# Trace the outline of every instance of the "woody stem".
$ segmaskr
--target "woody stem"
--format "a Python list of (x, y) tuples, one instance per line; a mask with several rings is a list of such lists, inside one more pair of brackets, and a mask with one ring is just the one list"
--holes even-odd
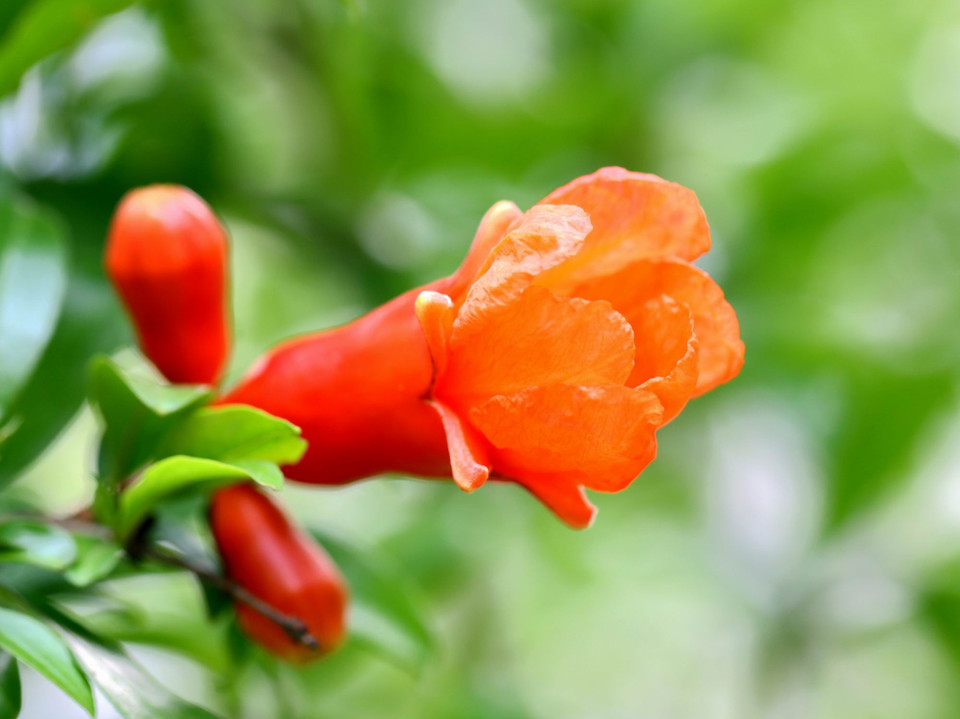
[[(205, 567), (190, 560), (181, 554), (168, 551), (144, 541), (145, 531), (141, 530), (128, 544), (127, 551), (132, 558), (149, 558), (159, 563), (178, 568), (190, 572), (202, 581), (224, 592), (236, 601), (244, 604), (281, 627), (292, 640), (312, 650), (319, 650), (319, 644), (304, 622), (298, 618), (280, 611), (227, 578)], [(112, 538), (112, 532), (105, 526), (89, 521), (87, 512), (82, 512), (72, 517), (61, 519), (31, 515), (3, 515), (0, 520), (28, 519), (44, 521), (71, 531), (77, 531), (107, 539)]]
[(305, 623), (297, 617), (283, 613), (230, 580), (204, 567), (193, 562), (182, 555), (167, 551), (154, 545), (141, 548), (140, 555), (158, 562), (190, 572), (203, 581), (226, 593), (233, 599), (244, 604), (281, 627), (292, 640), (312, 650), (319, 649), (318, 641), (310, 632)]

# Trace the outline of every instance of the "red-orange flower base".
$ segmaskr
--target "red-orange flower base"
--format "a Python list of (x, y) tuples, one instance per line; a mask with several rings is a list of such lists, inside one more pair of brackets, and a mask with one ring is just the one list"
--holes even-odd
[(690, 263), (710, 248), (710, 234), (703, 212), (691, 190), (651, 175), (607, 167), (561, 187), (525, 213), (509, 202), (498, 203), (484, 216), (466, 260), (453, 275), (407, 293), (346, 326), (287, 341), (263, 357), (222, 402), (250, 404), (299, 424), (310, 447), (300, 463), (286, 469), (290, 479), (335, 485), (386, 471), (451, 477), (470, 492), (492, 477), (521, 483), (572, 527), (588, 526), (595, 512), (583, 488), (612, 492), (625, 488), (656, 455), (656, 430), (677, 415), (688, 401), (737, 375), (745, 355), (736, 315), (711, 277)]

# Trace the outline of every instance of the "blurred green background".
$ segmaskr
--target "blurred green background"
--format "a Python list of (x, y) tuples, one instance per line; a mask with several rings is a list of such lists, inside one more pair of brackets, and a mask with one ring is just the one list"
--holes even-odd
[[(610, 163), (657, 174), (695, 189), (711, 222), (715, 249), (700, 263), (717, 278), (740, 316), (748, 357), (741, 377), (693, 404), (660, 435), (659, 459), (623, 494), (595, 496), (600, 512), (593, 529), (571, 532), (516, 486), (490, 486), (468, 497), (450, 483), (382, 480), (331, 490), (288, 487), (287, 504), (305, 524), (347, 539), (394, 567), (413, 590), (434, 636), (432, 651), (415, 671), (353, 647), (305, 672), (219, 676), (196, 586), (165, 575), (120, 588), (163, 630), (193, 644), (198, 664), (158, 648), (136, 647), (137, 656), (182, 696), (222, 709), (227, 685), (239, 717), (549, 719), (947, 719), (960, 716), (960, 6), (953, 0), (366, 0), (156, 0), (4, 0), (0, 19), (0, 185), (56, 212), (70, 230), (71, 268), (66, 308), (37, 378), (20, 401), (24, 421), (5, 448), (0, 477), (20, 475), (11, 490), (64, 514), (89, 503), (96, 423), (80, 405), (87, 357), (131, 344), (130, 331), (103, 277), (100, 260), (109, 215), (124, 191), (149, 182), (180, 182), (198, 191), (223, 215), (232, 233), (236, 340), (232, 378), (277, 339), (348, 320), (387, 298), (456, 268), (486, 207), (504, 197), (525, 207), (572, 178)], [(34, 675), (27, 674), (24, 718), (73, 717), (81, 711)], [(59, 434), (51, 450), (32, 463), (32, 453)]]

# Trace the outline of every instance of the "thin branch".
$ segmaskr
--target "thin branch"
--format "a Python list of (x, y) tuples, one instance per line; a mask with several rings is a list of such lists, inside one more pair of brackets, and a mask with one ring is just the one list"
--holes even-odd
[[(283, 613), (227, 578), (203, 566), (193, 562), (182, 555), (164, 550), (143, 541), (146, 524), (125, 548), (132, 559), (149, 558), (160, 563), (190, 572), (202, 581), (215, 587), (277, 624), (294, 641), (312, 650), (318, 650), (320, 645), (302, 620), (294, 616)], [(71, 517), (61, 519), (27, 514), (10, 514), (0, 515), (0, 522), (22, 520), (37, 521), (61, 527), (70, 531), (92, 534), (105, 539), (113, 539), (112, 532), (106, 527), (88, 520), (88, 513), (80, 513)]]
[(304, 622), (297, 617), (283, 613), (230, 580), (200, 565), (196, 564), (182, 556), (161, 549), (154, 545), (139, 548), (139, 555), (161, 563), (188, 571), (203, 581), (226, 593), (235, 600), (244, 604), (275, 623), (286, 632), (290, 639), (312, 650), (319, 650), (319, 644), (316, 638), (312, 635)]
[(92, 535), (109, 540), (113, 539), (113, 533), (106, 526), (87, 520), (80, 514), (64, 518), (55, 518), (38, 514), (20, 513), (10, 513), (0, 516), (0, 523), (15, 521), (22, 522), (36, 522), (55, 526), (73, 532)]

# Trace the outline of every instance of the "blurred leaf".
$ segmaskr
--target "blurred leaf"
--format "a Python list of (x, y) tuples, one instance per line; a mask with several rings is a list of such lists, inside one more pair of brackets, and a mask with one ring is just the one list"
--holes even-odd
[(97, 408), (105, 424), (101, 453), (101, 481), (107, 478), (122, 479), (152, 457), (164, 434), (187, 414), (209, 401), (213, 395), (209, 387), (164, 384), (124, 372), (112, 361), (106, 358), (99, 358), (91, 365), (90, 400)]
[[(147, 538), (149, 542), (175, 548), (179, 554), (190, 557), (191, 561), (216, 573), (221, 572), (220, 560), (207, 516), (210, 498), (200, 495), (187, 495), (183, 497), (169, 500), (156, 513)], [(205, 582), (199, 582), (208, 615), (212, 620), (232, 605), (232, 599), (224, 592)]]
[[(234, 615), (227, 624), (226, 631), (226, 650), (234, 669), (234, 675), (231, 680), (235, 678), (238, 668), (253, 658), (258, 651), (257, 647), (244, 632)], [(228, 599), (230, 608), (233, 606), (232, 600)]]
[(80, 534), (73, 537), (76, 545), (77, 557), (63, 575), (73, 586), (84, 587), (106, 578), (117, 566), (123, 556), (123, 550), (116, 544), (103, 538), (84, 534)]
[(955, 560), (937, 568), (925, 582), (918, 596), (917, 604), (919, 616), (931, 630), (932, 635), (960, 670), (960, 560)]
[(205, 607), (207, 611), (207, 615), (211, 620), (219, 617), (233, 605), (233, 601), (229, 594), (216, 587), (206, 582), (201, 582), (201, 589), (203, 594)]
[(219, 560), (207, 515), (210, 498), (199, 493), (188, 493), (176, 496), (166, 498), (162, 506), (157, 508), (150, 527), (148, 538), (150, 542), (175, 548), (179, 553), (201, 563), (212, 571), (219, 571)]
[(32, 604), (46, 597), (72, 590), (71, 585), (64, 579), (62, 573), (28, 564), (17, 564), (11, 563), (3, 567), (0, 585), (0, 607), (5, 600), (11, 607), (23, 609), (28, 605), (11, 602), (11, 598), (22, 599)]
[(282, 473), (266, 471), (260, 462), (255, 467), (232, 464), (201, 458), (182, 456), (174, 456), (162, 460), (148, 467), (135, 482), (121, 494), (116, 528), (121, 536), (128, 537), (152, 511), (157, 504), (184, 491), (210, 491), (226, 485), (244, 481), (253, 481), (276, 490), (282, 485)]
[(58, 634), (36, 618), (9, 608), (0, 608), (0, 646), (58, 686), (92, 715), (94, 711), (93, 697), (88, 681), (75, 662), (73, 654)]
[(120, 645), (97, 636), (79, 621), (54, 607), (48, 606), (45, 610), (64, 629), (64, 638), (92, 680), (122, 716), (128, 719), (218, 719), (215, 715), (172, 694), (124, 653)]
[(0, 42), (0, 95), (15, 88), (21, 77), (29, 68), (52, 53), (68, 47), (83, 37), (102, 17), (119, 11), (133, 4), (134, 0), (37, 0), (23, 10), (8, 33)]
[(932, 634), (950, 657), (959, 670), (960, 668), (960, 594), (952, 592), (945, 592), (932, 590), (923, 594), (920, 601), (921, 611), (921, 616), (932, 630)]
[(14, 520), (0, 524), (0, 561), (24, 563), (55, 570), (63, 569), (72, 563), (78, 553), (73, 537), (62, 528), (34, 520)]
[(6, 418), (17, 394), (31, 375), (54, 331), (67, 285), (67, 260), (66, 229), (56, 217), (32, 205), (3, 197), (0, 201), (0, 423)]
[(230, 465), (245, 471), (254, 482), (262, 486), (275, 490), (279, 490), (283, 485), (285, 477), (281, 470), (275, 463), (264, 460), (243, 460), (241, 461), (229, 462)]
[(21, 688), (19, 672), (17, 662), (11, 655), (4, 653), (0, 655), (0, 719), (16, 719), (20, 712), (21, 704)]
[(306, 449), (306, 441), (300, 438), (300, 429), (292, 423), (252, 407), (237, 405), (221, 407), (209, 407), (199, 410), (174, 429), (163, 444), (163, 454), (171, 455), (178, 454), (228, 461), (247, 460), (262, 460), (278, 464), (293, 464), (299, 461)]
[(216, 672), (223, 672), (228, 667), (219, 632), (210, 623), (199, 627), (196, 621), (184, 620), (184, 616), (173, 613), (166, 614), (148, 613), (130, 606), (130, 610), (113, 609), (97, 612), (84, 618), (84, 623), (99, 635), (115, 640), (162, 648), (190, 658)]
[(432, 651), (434, 642), (430, 630), (423, 619), (424, 613), (405, 581), (394, 572), (370, 559), (370, 553), (351, 546), (344, 542), (312, 529), (312, 534), (328, 552), (347, 579), (351, 594), (350, 624), (349, 631), (351, 637), (362, 642), (384, 657), (409, 671), (419, 672)]
[(849, 409), (834, 440), (834, 461), (829, 488), (827, 519), (827, 532), (836, 531), (883, 499), (897, 484), (910, 478), (909, 461), (917, 440), (921, 436), (931, 420), (951, 402), (956, 381), (951, 373), (911, 376), (882, 372), (873, 372), (861, 367), (852, 382), (848, 401)]
[(75, 273), (71, 278), (62, 312), (53, 337), (46, 349), (40, 362), (26, 386), (19, 394), (8, 421), (0, 429), (0, 435), (6, 435), (6, 441), (0, 443), (0, 488), (12, 481), (37, 458), (58, 435), (80, 406), (86, 389), (88, 360), (96, 353), (113, 349), (119, 339), (117, 323), (109, 320), (114, 309), (109, 291), (80, 273)]
[[(188, 657), (218, 673), (225, 672), (228, 662), (223, 640), (224, 628), (222, 622), (211, 622), (203, 611), (203, 598), (200, 589), (204, 585), (193, 574), (179, 570), (175, 572), (147, 576), (141, 575), (129, 581), (113, 581), (101, 587), (96, 600), (90, 606), (93, 611), (83, 615), (82, 624), (98, 635), (122, 642), (131, 642), (165, 648)], [(202, 565), (204, 560), (190, 555), (191, 562)], [(104, 600), (110, 603), (104, 608)]]
[(158, 417), (167, 417), (199, 406), (213, 397), (209, 387), (193, 385), (171, 385), (126, 373), (108, 358), (99, 358), (91, 368), (91, 395), (106, 419), (123, 418), (132, 413), (148, 412)]

